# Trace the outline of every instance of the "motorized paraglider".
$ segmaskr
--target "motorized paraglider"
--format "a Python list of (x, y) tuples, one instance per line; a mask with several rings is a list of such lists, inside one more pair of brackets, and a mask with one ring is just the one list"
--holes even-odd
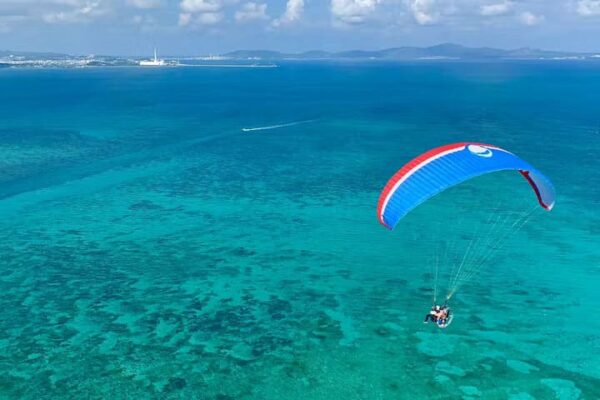
[[(543, 174), (526, 161), (509, 151), (493, 145), (471, 142), (462, 142), (437, 147), (422, 154), (410, 161), (397, 171), (387, 183), (381, 193), (377, 207), (378, 218), (381, 224), (392, 231), (403, 218), (418, 206), (450, 188), (480, 176), (501, 171), (518, 171), (530, 185), (540, 206), (549, 212), (555, 206), (555, 190), (550, 180)], [(437, 316), (438, 311), (443, 312), (444, 318), (433, 317), (439, 327), (446, 327), (451, 321), (452, 314), (449, 308), (443, 309), (459, 287), (470, 280), (496, 253), (510, 236), (519, 230), (528, 221), (536, 207), (529, 211), (510, 214), (490, 213), (483, 227), (478, 229), (465, 241), (466, 245), (459, 255), (449, 260), (441, 260), (438, 254), (435, 263), (433, 297), (434, 306), (431, 311)], [(440, 263), (450, 263), (449, 282), (441, 311), (436, 309), (438, 288), (438, 269)], [(451, 244), (448, 247), (458, 247)], [(443, 253), (448, 254), (448, 248)]]

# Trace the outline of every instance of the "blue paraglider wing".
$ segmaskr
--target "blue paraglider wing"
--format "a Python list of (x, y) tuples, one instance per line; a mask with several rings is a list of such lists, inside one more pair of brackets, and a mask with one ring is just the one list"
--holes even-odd
[(431, 150), (417, 157), (402, 167), (388, 182), (381, 193), (377, 209), (380, 222), (389, 229), (393, 229), (402, 218), (420, 204), (448, 188), (470, 179), (487, 173), (506, 170), (513, 170), (518, 171), (525, 177), (532, 187), (541, 206), (548, 211), (552, 209), (555, 203), (555, 193), (554, 188), (550, 180), (528, 163), (507, 150), (491, 145), (467, 142), (442, 146)]

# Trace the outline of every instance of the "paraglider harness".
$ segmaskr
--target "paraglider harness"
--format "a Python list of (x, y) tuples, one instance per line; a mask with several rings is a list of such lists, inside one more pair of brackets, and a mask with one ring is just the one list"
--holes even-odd
[(425, 324), (430, 320), (436, 324), (440, 328), (445, 328), (451, 323), (453, 315), (449, 307), (445, 303), (441, 306), (434, 305), (432, 308), (432, 311), (436, 310), (445, 311), (446, 315), (444, 318), (437, 317), (430, 311), (425, 318)]

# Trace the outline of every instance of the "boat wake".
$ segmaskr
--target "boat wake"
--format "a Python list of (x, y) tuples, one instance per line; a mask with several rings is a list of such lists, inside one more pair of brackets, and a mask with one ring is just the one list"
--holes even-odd
[(316, 121), (314, 120), (316, 119), (312, 119), (310, 120), (306, 120), (296, 121), (288, 123), (274, 125), (258, 127), (244, 128), (240, 129), (244, 132), (258, 131), (267, 130), (277, 129), (282, 128), (294, 126), (308, 123)]

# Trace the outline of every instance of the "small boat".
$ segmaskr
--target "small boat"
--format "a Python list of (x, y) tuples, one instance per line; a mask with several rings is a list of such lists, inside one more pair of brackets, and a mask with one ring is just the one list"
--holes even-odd
[(139, 63), (140, 66), (163, 66), (167, 65), (165, 61), (166, 60), (158, 59), (157, 56), (156, 47), (154, 50), (154, 59), (152, 60), (141, 60)]

